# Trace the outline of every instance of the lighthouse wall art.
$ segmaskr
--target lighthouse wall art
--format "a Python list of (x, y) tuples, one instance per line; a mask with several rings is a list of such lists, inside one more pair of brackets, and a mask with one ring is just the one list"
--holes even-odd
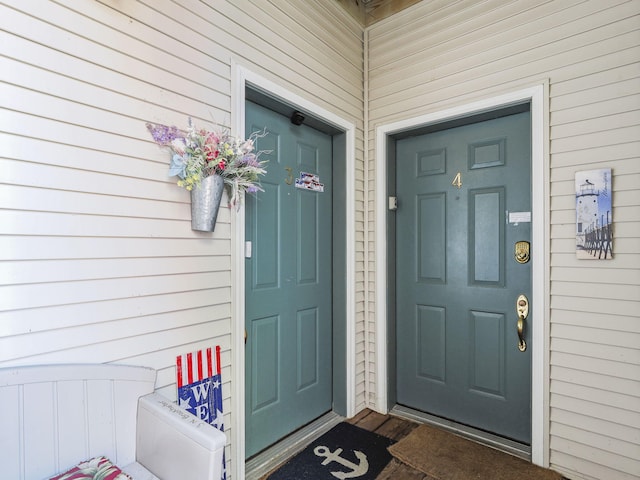
[(575, 177), (576, 205), (576, 255), (578, 259), (587, 259), (604, 260), (613, 258), (613, 219), (612, 204), (611, 171), (610, 167), (601, 169), (576, 172)]

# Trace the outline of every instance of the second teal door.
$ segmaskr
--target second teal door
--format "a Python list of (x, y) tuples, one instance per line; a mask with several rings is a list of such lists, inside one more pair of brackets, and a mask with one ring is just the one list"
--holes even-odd
[[(246, 261), (245, 303), (246, 351), (246, 457), (250, 457), (280, 440), (292, 432), (331, 410), (332, 405), (332, 137), (305, 125), (295, 126), (286, 117), (248, 101), (246, 108), (246, 132), (267, 129), (268, 135), (258, 140), (256, 149), (271, 151), (262, 158), (269, 160), (267, 174), (261, 183), (265, 191), (246, 199), (246, 240), (251, 242), (251, 256)], [(303, 178), (304, 185), (296, 186), (296, 180)]]
[(531, 429), (531, 337), (526, 319), (521, 334), (529, 347), (521, 351), (516, 306), (521, 294), (531, 300), (531, 263), (515, 257), (516, 247), (531, 243), (531, 170), (530, 117), (528, 111), (404, 139), (397, 141), (397, 192), (398, 200), (396, 246), (397, 401), (401, 404), (530, 445)]

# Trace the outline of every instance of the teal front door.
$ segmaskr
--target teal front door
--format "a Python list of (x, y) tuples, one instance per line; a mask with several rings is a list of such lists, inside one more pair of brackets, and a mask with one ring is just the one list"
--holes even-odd
[(246, 260), (245, 300), (246, 354), (246, 457), (252, 456), (332, 409), (332, 140), (330, 136), (305, 125), (296, 126), (286, 117), (248, 101), (246, 108), (246, 132), (267, 129), (268, 135), (258, 140), (256, 149), (271, 151), (262, 158), (270, 160), (262, 184), (264, 191), (246, 199), (246, 240), (251, 242), (251, 253)]
[[(531, 239), (531, 204), (530, 115), (527, 111), (398, 140), (396, 144), (396, 169), (398, 208), (396, 215), (396, 301), (397, 403), (526, 444), (530, 444), (531, 406), (531, 337), (527, 323), (531, 317), (531, 308), (523, 322), (520, 342), (516, 302), (531, 301), (531, 264), (523, 253)], [(531, 255), (535, 255), (535, 245), (531, 245)]]

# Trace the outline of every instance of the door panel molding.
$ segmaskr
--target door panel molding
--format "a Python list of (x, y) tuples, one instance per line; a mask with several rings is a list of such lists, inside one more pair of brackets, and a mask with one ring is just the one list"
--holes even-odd
[(472, 364), (470, 371), (473, 375), (469, 380), (469, 390), (491, 395), (506, 400), (505, 389), (506, 384), (503, 358), (506, 356), (504, 339), (506, 335), (505, 326), (505, 318), (503, 314), (499, 313), (475, 311), (471, 310), (469, 326), (472, 350), (470, 357)]
[[(278, 402), (279, 398), (279, 393), (276, 387), (278, 383), (275, 377), (278, 375), (278, 368), (280, 347), (278, 343), (280, 324), (280, 315), (266, 317), (255, 319), (252, 324), (250, 335), (263, 339), (262, 342), (254, 344), (255, 351), (252, 356), (253, 359), (261, 359), (262, 369), (254, 368), (252, 370), (256, 376), (253, 382), (257, 386), (255, 395), (253, 400), (252, 409), (257, 411)], [(255, 372), (262, 371), (263, 375), (259, 378)], [(261, 352), (257, 350), (266, 346), (270, 347)]]
[(390, 362), (388, 347), (389, 330), (388, 303), (388, 227), (387, 188), (389, 175), (387, 164), (390, 153), (391, 136), (466, 117), (529, 102), (531, 114), (532, 172), (532, 243), (537, 246), (536, 256), (532, 256), (532, 303), (535, 314), (531, 322), (533, 348), (532, 353), (532, 390), (531, 461), (537, 465), (548, 466), (549, 436), (549, 408), (548, 401), (549, 379), (548, 310), (549, 306), (548, 253), (548, 220), (549, 202), (545, 190), (548, 183), (548, 119), (549, 85), (547, 80), (533, 86), (407, 119), (378, 126), (376, 130), (375, 157), (376, 178), (378, 183), (376, 190), (376, 272), (375, 302), (376, 306), (376, 410), (385, 413), (394, 405), (389, 405), (389, 366)]
[(446, 380), (446, 350), (445, 345), (446, 339), (445, 312), (445, 308), (440, 306), (418, 305), (416, 315), (416, 331), (415, 335), (416, 343), (413, 348), (418, 348), (418, 345), (426, 345), (428, 348), (420, 349), (417, 375), (426, 379), (443, 384)]
[[(418, 226), (417, 230), (418, 258), (418, 276), (417, 281), (423, 283), (446, 284), (446, 263), (447, 259), (446, 242), (446, 231), (443, 227), (446, 220), (445, 195), (443, 191), (418, 195), (416, 213), (414, 224)], [(423, 224), (428, 223), (427, 212), (431, 213), (431, 221), (430, 228), (425, 228)], [(433, 255), (425, 256), (420, 252), (432, 251)]]
[[(344, 358), (345, 371), (341, 374), (345, 379), (346, 416), (352, 416), (356, 413), (355, 344), (356, 297), (355, 214), (355, 124), (290, 91), (286, 88), (254, 72), (249, 68), (231, 59), (231, 89), (232, 131), (241, 136), (245, 136), (245, 108), (247, 87), (263, 93), (278, 102), (311, 114), (343, 137), (339, 144), (344, 146), (343, 152), (346, 169), (344, 181), (344, 191), (334, 192), (344, 205), (345, 225), (345, 267), (346, 273), (344, 295), (346, 308), (345, 351), (340, 353), (340, 359)], [(232, 362), (233, 369), (231, 402), (232, 422), (231, 428), (232, 436), (231, 446), (233, 478), (245, 478), (245, 451), (244, 442), (246, 397), (244, 383), (245, 362), (244, 356), (245, 290), (245, 210), (242, 205), (240, 210), (231, 214), (232, 287), (233, 297), (231, 332)]]
[(468, 211), (472, 213), (469, 218), (468, 230), (469, 234), (469, 244), (474, 245), (474, 249), (469, 251), (469, 278), (472, 286), (504, 287), (505, 283), (505, 250), (506, 246), (504, 242), (505, 216), (505, 193), (504, 188), (489, 187), (481, 189), (470, 189), (468, 196), (469, 202)]

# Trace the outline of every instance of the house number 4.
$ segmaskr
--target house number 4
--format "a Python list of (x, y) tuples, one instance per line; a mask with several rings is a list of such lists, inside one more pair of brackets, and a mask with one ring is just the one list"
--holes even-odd
[(461, 172), (458, 172), (454, 178), (452, 182), (452, 185), (458, 187), (456, 188), (460, 189), (462, 185), (461, 175)]

